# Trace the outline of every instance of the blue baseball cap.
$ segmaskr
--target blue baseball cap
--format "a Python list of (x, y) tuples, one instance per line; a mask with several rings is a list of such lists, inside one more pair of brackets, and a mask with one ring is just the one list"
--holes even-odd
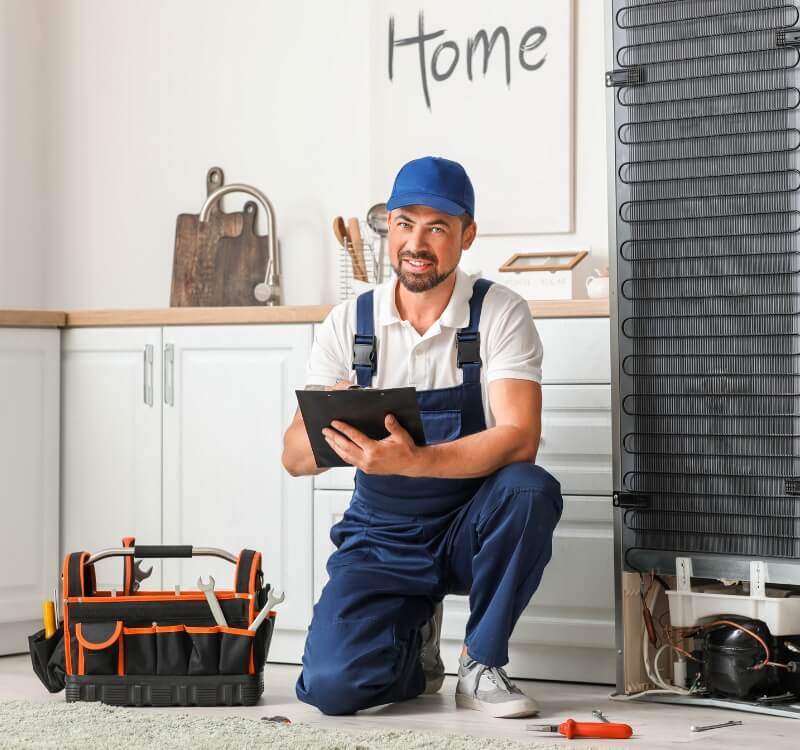
[(463, 166), (457, 162), (439, 157), (426, 156), (406, 163), (397, 174), (387, 206), (388, 210), (411, 205), (424, 205), (454, 216), (459, 216), (466, 213), (474, 217), (474, 192), (472, 184)]

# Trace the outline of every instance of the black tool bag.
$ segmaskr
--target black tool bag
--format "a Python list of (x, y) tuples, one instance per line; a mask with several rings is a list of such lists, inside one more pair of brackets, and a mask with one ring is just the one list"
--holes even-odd
[[(65, 556), (62, 575), (63, 604), (61, 623), (55, 635), (46, 640), (43, 629), (28, 638), (34, 671), (51, 693), (66, 688), (66, 701), (97, 701), (117, 705), (146, 706), (176, 706), (254, 705), (263, 693), (263, 671), (274, 627), (275, 612), (270, 612), (255, 632), (247, 629), (267, 600), (269, 585), (264, 586), (260, 552), (245, 549), (237, 556), (219, 549), (184, 546), (135, 546), (133, 538), (125, 538), (122, 547), (96, 553), (78, 552)], [(133, 558), (186, 558), (199, 555), (219, 556), (236, 564), (233, 589), (214, 591), (228, 626), (217, 625), (203, 591), (139, 591)], [(123, 587), (121, 593), (96, 591), (94, 562), (112, 556), (124, 557)]]

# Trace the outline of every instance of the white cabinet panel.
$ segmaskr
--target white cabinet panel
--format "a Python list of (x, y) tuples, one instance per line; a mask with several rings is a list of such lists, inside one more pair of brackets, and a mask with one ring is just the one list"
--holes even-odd
[(59, 330), (1, 329), (0, 334), (0, 476), (2, 480), (3, 520), (0, 524), (0, 545), (4, 562), (0, 569), (0, 655), (27, 651), (26, 635), (41, 627), (41, 601), (52, 598), (59, 567), (58, 533), (59, 523), (58, 484), (59, 463), (58, 442), (59, 400)]
[[(313, 591), (311, 478), (291, 478), (281, 465), (283, 433), (296, 407), (295, 388), (301, 387), (311, 344), (311, 326), (304, 325), (165, 327), (164, 331), (165, 353), (173, 346), (174, 372), (165, 364), (164, 444), (163, 475), (164, 543), (220, 547), (237, 554), (244, 546), (262, 551), (265, 581), (284, 589), (287, 598), (278, 611), (277, 628), (305, 630), (311, 617)], [(195, 588), (198, 575), (213, 575), (220, 589), (231, 587), (235, 570), (231, 564), (210, 558), (165, 561), (165, 584)]]
[(314, 477), (314, 485), (315, 489), (333, 489), (350, 490), (351, 493), (354, 488), (355, 472), (355, 468), (349, 467), (337, 467), (328, 470)]
[(543, 383), (610, 383), (610, 324), (608, 318), (576, 318), (572, 319), (543, 319), (535, 321), (543, 346)]
[[(161, 534), (161, 328), (132, 328), (73, 329), (64, 331), (62, 337), (62, 393), (61, 432), (62, 454), (61, 494), (62, 515), (61, 553), (120, 546), (123, 536), (134, 536), (141, 544), (160, 544)], [(98, 562), (96, 567), (98, 588), (121, 587), (123, 566), (120, 557)], [(158, 589), (161, 585), (160, 562), (154, 561), (154, 574), (142, 584), (144, 589)]]
[(561, 482), (562, 494), (611, 494), (612, 488), (610, 385), (543, 385), (542, 433), (537, 463), (545, 468)]

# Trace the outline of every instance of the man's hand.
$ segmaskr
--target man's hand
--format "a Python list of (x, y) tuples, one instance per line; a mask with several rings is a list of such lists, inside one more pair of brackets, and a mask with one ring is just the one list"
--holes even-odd
[(322, 432), (331, 448), (345, 461), (368, 474), (387, 475), (421, 476), (421, 451), (415, 444), (409, 433), (399, 424), (393, 415), (387, 415), (385, 419), (385, 427), (390, 434), (382, 440), (372, 440), (351, 425), (335, 420), (331, 423), (332, 428), (325, 428)]

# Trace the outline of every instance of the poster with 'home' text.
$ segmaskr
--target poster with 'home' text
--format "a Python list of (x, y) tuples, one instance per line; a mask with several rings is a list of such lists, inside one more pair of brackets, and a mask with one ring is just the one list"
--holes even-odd
[(370, 0), (370, 194), (377, 201), (388, 198), (396, 171), (405, 161), (425, 155), (444, 156), (461, 162), (471, 176), (476, 192), (476, 220), (481, 234), (530, 234), (572, 232), (573, 225), (573, 4), (572, 0), (418, 0)]

